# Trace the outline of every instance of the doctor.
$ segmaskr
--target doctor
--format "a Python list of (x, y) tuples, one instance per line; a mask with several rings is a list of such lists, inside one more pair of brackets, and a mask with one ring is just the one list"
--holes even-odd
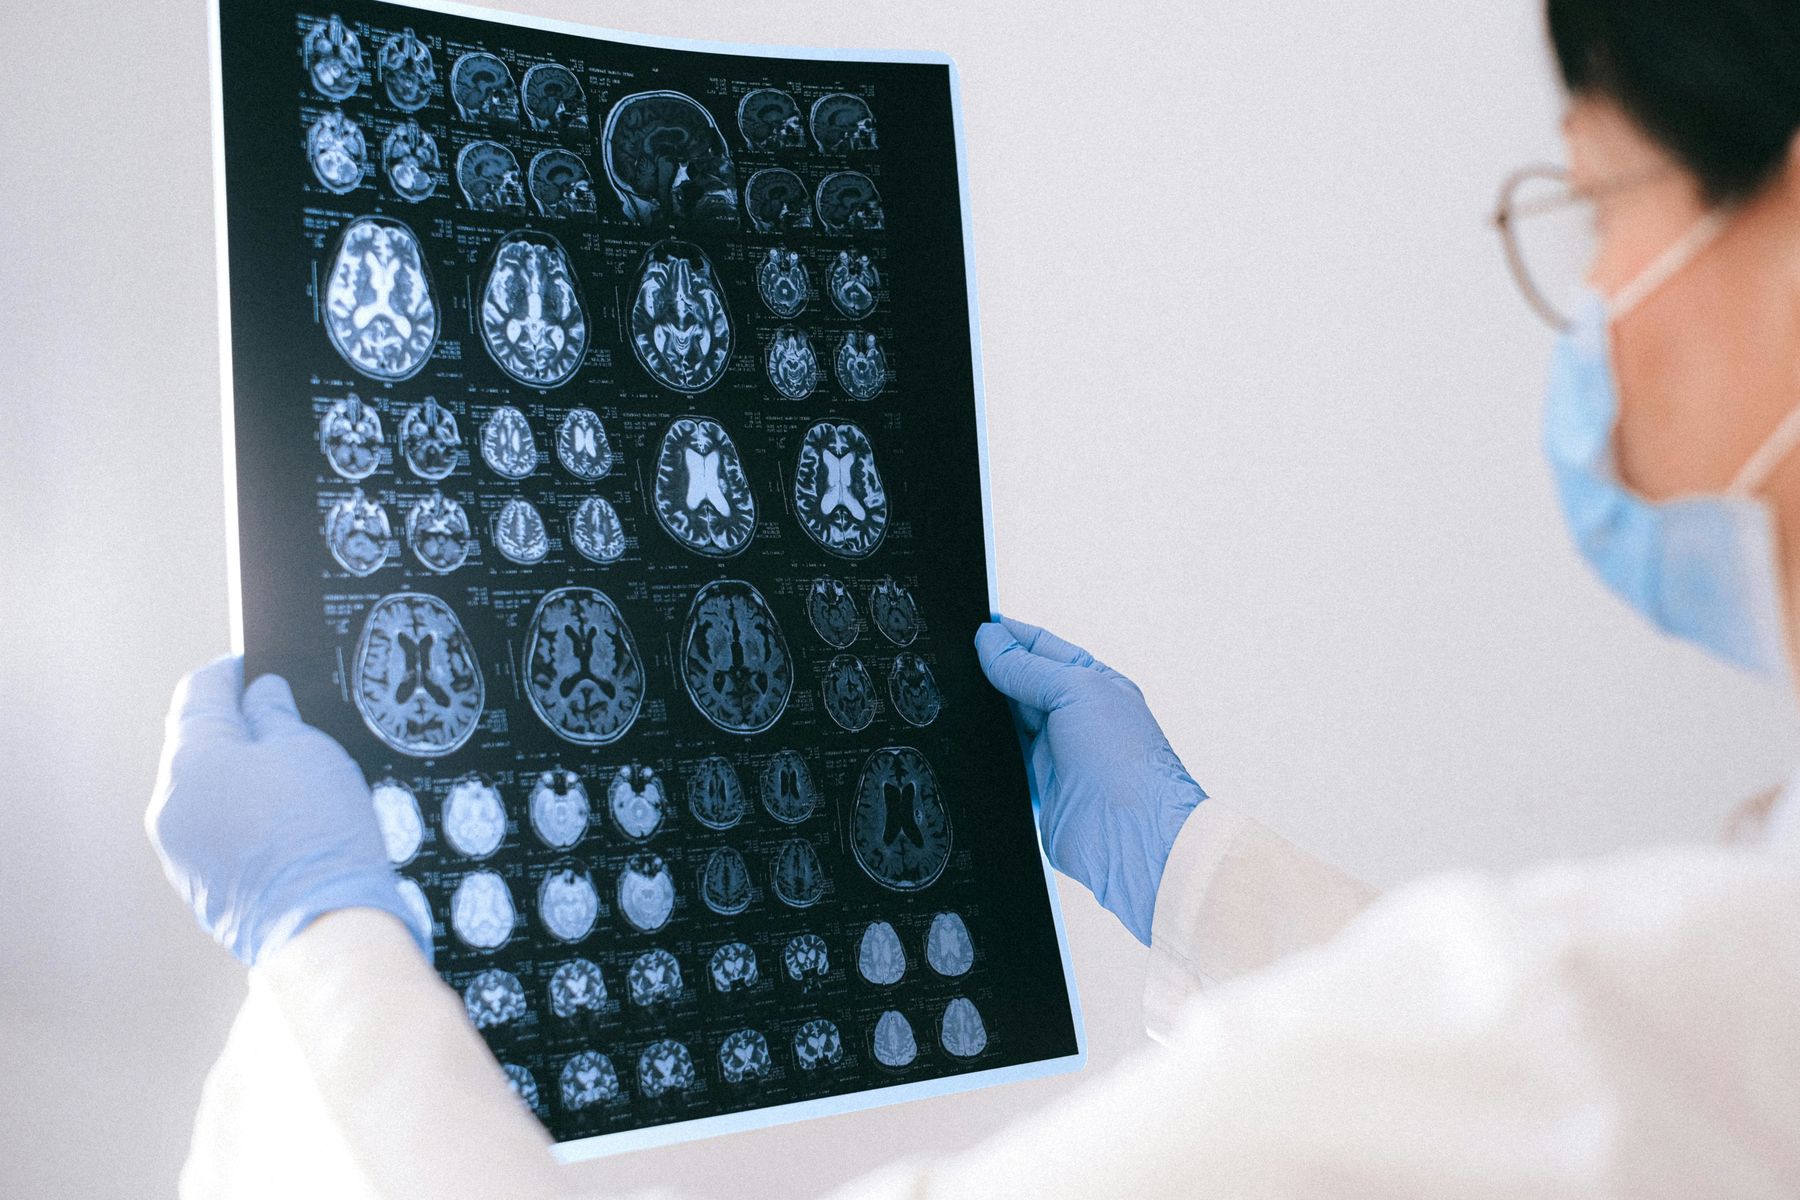
[[(1146, 1015), (1159, 1046), (968, 1154), (895, 1167), (846, 1190), (850, 1197), (1347, 1196), (1793, 1196), (1800, 1193), (1800, 803), (1777, 802), (1753, 834), (1730, 845), (1679, 845), (1506, 877), (1467, 874), (1431, 879), (1380, 899), (1195, 785), (1130, 681), (1052, 634), (1008, 620), (977, 630), (976, 653), (1025, 726), (1048, 853), (1152, 948)], [(1550, 372), (1544, 444), (1575, 543), (1609, 585), (1645, 618), (1749, 671), (1793, 685), (1800, 636), (1800, 203), (1800, 5), (1790, 0), (1548, 0), (1551, 35), (1569, 94), (1567, 191), (1548, 206), (1587, 210), (1598, 237), (1584, 302), (1559, 311), (1515, 243), (1542, 203), (1504, 202), (1499, 220), (1528, 299), (1561, 329)], [(252, 996), (207, 1087), (184, 1184), (188, 1196), (553, 1197), (574, 1189), (430, 961), (430, 944), (398, 898), (359, 770), (329, 737), (303, 724), (281, 679), (243, 682), (235, 659), (198, 670), (178, 688), (148, 828), (170, 876), (206, 930), (252, 966)]]

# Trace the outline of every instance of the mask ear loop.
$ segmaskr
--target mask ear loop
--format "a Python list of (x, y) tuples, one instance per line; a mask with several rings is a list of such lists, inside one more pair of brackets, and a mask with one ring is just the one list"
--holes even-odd
[(1763, 482), (1767, 477), (1800, 443), (1800, 406), (1796, 406), (1782, 421), (1738, 472), (1726, 490), (1730, 495), (1747, 495)]
[(1684, 267), (1721, 233), (1729, 223), (1733, 213), (1726, 208), (1716, 208), (1695, 222), (1693, 226), (1607, 301), (1608, 322), (1618, 321)]

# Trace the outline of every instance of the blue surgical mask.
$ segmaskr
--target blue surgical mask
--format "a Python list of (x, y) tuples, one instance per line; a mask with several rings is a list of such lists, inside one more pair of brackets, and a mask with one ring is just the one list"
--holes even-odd
[(1772, 511), (1752, 492), (1800, 441), (1800, 407), (1788, 415), (1723, 492), (1653, 502), (1628, 489), (1618, 477), (1614, 447), (1619, 399), (1611, 351), (1611, 326), (1702, 250), (1726, 225), (1724, 213), (1710, 214), (1610, 300), (1591, 291), (1556, 347), (1545, 405), (1545, 445), (1567, 524), (1583, 556), (1616, 594), (1667, 633), (1699, 645), (1725, 661), (1776, 682), (1790, 681), (1779, 558)]

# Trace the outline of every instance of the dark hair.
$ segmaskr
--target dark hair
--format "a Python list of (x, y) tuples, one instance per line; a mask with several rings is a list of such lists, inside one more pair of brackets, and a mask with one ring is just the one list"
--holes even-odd
[(1617, 102), (1644, 130), (1697, 176), (1709, 201), (1746, 200), (1779, 172), (1800, 122), (1800, 3), (1795, 0), (1547, 0), (1548, 25), (1563, 79), (1572, 94), (1600, 94)]

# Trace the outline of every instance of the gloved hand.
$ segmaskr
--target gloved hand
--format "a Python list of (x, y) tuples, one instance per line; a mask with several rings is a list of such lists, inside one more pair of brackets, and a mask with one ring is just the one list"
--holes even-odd
[(979, 627), (974, 641), (981, 666), (991, 683), (1010, 700), (1025, 742), (1027, 765), (1037, 789), (1041, 835), (1052, 866), (1079, 881), (1141, 941), (1148, 945), (1157, 891), (1171, 847), (1186, 817), (1206, 795), (1179, 761), (1134, 683), (1081, 649), (1037, 627), (1004, 617)]
[(287, 682), (269, 674), (243, 688), (241, 658), (228, 655), (192, 673), (177, 686), (168, 718), (157, 784), (144, 821), (170, 881), (191, 906), (201, 927), (248, 965), (266, 959), (316, 917), (339, 908), (366, 907), (390, 911), (408, 925), (429, 961), (432, 949), (429, 930), (418, 930), (397, 888), (397, 874), (387, 858), (368, 787), (357, 765), (332, 737), (302, 722)]

